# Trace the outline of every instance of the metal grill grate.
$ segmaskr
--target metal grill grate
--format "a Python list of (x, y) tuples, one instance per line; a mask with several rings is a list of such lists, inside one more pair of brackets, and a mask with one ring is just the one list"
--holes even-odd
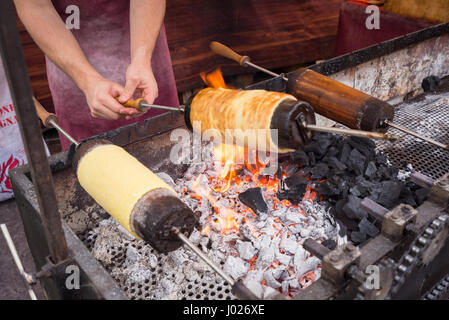
[[(418, 99), (402, 103), (395, 107), (395, 117), (394, 122), (416, 132), (434, 139), (445, 144), (449, 143), (449, 92), (440, 93), (427, 94), (427, 95)], [(404, 170), (408, 164), (412, 165), (413, 169), (436, 179), (449, 172), (449, 151), (440, 148), (403, 133), (391, 127), (390, 132), (396, 134), (402, 138), (394, 144), (386, 142), (378, 142), (378, 146), (379, 150), (387, 154), (391, 163)]]
[[(133, 239), (135, 240), (123, 240), (120, 247), (112, 246), (108, 249), (110, 250), (112, 265), (103, 265), (131, 300), (135, 300), (154, 299), (154, 293), (160, 284), (157, 281), (161, 274), (165, 273), (164, 278), (173, 279), (177, 276), (174, 272), (170, 272), (170, 267), (167, 266), (166, 262), (168, 255), (159, 253), (141, 240)], [(125, 262), (126, 252), (129, 246), (134, 247), (139, 253), (147, 258), (151, 253), (157, 257), (157, 266), (150, 269), (151, 273), (150, 277), (142, 283), (136, 283), (128, 284), (117, 276), (113, 274), (112, 270), (116, 267), (120, 267)], [(235, 298), (231, 292), (231, 287), (217, 276), (215, 280), (206, 279), (201, 274), (201, 278), (193, 281), (189, 281), (184, 278), (185, 285), (181, 291), (184, 300), (233, 300)], [(96, 233), (90, 229), (78, 235), (88, 249), (91, 251), (95, 243), (97, 237)]]

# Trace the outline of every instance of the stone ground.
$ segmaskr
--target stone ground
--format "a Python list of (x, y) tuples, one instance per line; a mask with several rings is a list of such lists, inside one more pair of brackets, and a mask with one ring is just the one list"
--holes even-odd
[[(30, 298), (27, 292), (26, 286), (15, 264), (5, 239), (1, 233), (0, 238), (0, 300), (29, 300)], [(23, 264), (25, 271), (30, 272), (35, 272), (35, 266), (26, 238), (21, 218), (14, 200), (9, 200), (0, 203), (0, 224), (6, 224)], [(44, 298), (40, 287), (37, 285), (33, 288), (39, 300)]]

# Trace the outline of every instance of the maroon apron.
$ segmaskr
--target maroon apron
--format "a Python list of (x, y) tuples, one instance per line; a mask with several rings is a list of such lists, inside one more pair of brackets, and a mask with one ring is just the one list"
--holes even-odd
[[(88, 1), (78, 0), (52, 0), (53, 4), (64, 21), (69, 15), (65, 13), (67, 5), (77, 5), (80, 10), (80, 30), (72, 29), (72, 33), (78, 41), (88, 60), (99, 73), (107, 79), (125, 85), (125, 74), (130, 62), (130, 0), (92, 0)], [(164, 112), (160, 110), (151, 110), (137, 119), (127, 120), (109, 120), (92, 118), (85, 96), (72, 80), (47, 57), (47, 75), (55, 109), (60, 125), (76, 139), (80, 140), (123, 126), (137, 122), (141, 123), (144, 119), (152, 117)], [(159, 95), (154, 104), (178, 107), (179, 103), (164, 26), (162, 26), (152, 57), (152, 67), (158, 86)], [(62, 147), (65, 151), (71, 143), (66, 138), (60, 135)]]

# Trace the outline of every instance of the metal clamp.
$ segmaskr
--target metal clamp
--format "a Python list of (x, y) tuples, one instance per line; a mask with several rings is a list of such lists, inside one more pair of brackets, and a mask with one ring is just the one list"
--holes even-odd
[(332, 251), (323, 257), (322, 270), (322, 277), (336, 285), (342, 284), (346, 279), (345, 275), (348, 268), (359, 263), (361, 254), (359, 248), (351, 244), (346, 244), (336, 248)]

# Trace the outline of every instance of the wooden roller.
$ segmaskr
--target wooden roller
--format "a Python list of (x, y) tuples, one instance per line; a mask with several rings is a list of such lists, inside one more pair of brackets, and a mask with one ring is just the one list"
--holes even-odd
[(310, 103), (316, 112), (328, 118), (345, 125), (350, 128), (360, 130), (385, 132), (389, 129), (384, 120), (392, 120), (394, 116), (394, 110), (392, 106), (386, 102), (382, 101), (330, 78), (308, 69), (301, 69), (288, 75), (287, 92)]
[[(308, 69), (300, 69), (289, 74), (288, 78), (282, 76), (287, 83), (286, 92), (294, 96), (298, 99), (308, 102), (313, 108), (315, 112), (335, 121), (345, 125), (352, 129), (360, 130), (385, 132), (389, 128), (385, 120), (390, 121), (394, 118), (394, 112), (393, 107), (387, 103), (318, 73)], [(235, 61), (243, 66), (250, 66), (273, 76), (280, 77), (281, 75), (275, 73), (250, 62), (248, 56), (242, 56), (235, 52), (230, 48), (218, 42), (211, 42), (210, 46), (211, 50), (218, 54)]]

